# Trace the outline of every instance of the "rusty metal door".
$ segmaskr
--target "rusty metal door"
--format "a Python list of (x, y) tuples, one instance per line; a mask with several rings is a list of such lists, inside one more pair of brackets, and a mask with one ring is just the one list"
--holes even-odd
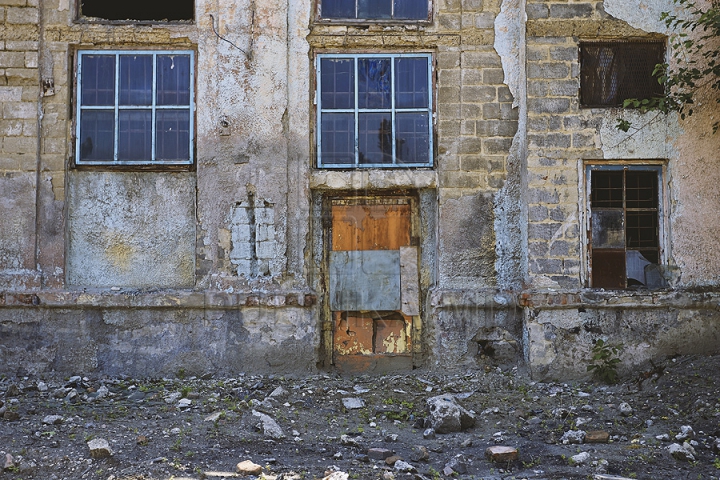
[(413, 345), (419, 342), (419, 301), (418, 248), (413, 243), (413, 218), (414, 200), (409, 197), (382, 197), (378, 198), (356, 198), (334, 199), (331, 203), (331, 231), (329, 259), (329, 302), (333, 328), (333, 362), (338, 368), (347, 371), (412, 368), (412, 353), (417, 350)]

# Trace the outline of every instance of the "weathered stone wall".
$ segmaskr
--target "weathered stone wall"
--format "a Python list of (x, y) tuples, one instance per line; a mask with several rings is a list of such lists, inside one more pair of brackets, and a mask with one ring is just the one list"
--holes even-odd
[[(443, 368), (471, 367), (487, 362), (515, 364), (523, 355), (536, 375), (581, 375), (594, 339), (627, 344), (629, 366), (665, 353), (713, 352), (715, 297), (682, 291), (690, 287), (716, 288), (720, 254), (714, 243), (720, 224), (716, 211), (718, 174), (712, 163), (720, 142), (706, 130), (715, 110), (706, 107), (684, 123), (675, 116), (579, 107), (579, 39), (659, 36), (663, 25), (649, 19), (658, 12), (658, 3), (607, 1), (434, 0), (431, 23), (344, 25), (316, 22), (315, 0), (195, 1), (195, 22), (142, 24), (77, 21), (72, 0), (0, 0), (0, 142), (0, 357), (9, 372), (25, 373), (95, 371), (141, 375), (249, 371), (308, 371), (331, 363), (332, 338), (326, 298), (326, 213), (322, 202), (330, 196), (400, 193), (417, 199), (421, 315), (415, 330), (423, 333), (413, 352), (414, 364)], [(72, 169), (76, 54), (79, 49), (191, 49), (196, 51), (195, 167), (187, 171), (119, 171), (100, 168)], [(434, 169), (330, 171), (315, 168), (315, 57), (319, 52), (432, 52), (433, 60), (435, 131)], [(587, 290), (586, 207), (583, 161), (649, 158), (667, 160), (668, 269), (678, 290), (666, 295), (649, 293), (622, 296)], [(619, 117), (631, 120), (641, 129), (624, 134), (613, 128)]]

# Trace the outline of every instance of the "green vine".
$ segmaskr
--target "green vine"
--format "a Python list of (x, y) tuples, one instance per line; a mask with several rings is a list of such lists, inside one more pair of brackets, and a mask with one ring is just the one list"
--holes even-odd
[[(670, 43), (674, 65), (664, 63), (656, 65), (653, 74), (665, 88), (665, 96), (643, 99), (632, 98), (624, 100), (623, 108), (639, 109), (642, 113), (653, 110), (665, 113), (673, 111), (678, 112), (683, 120), (693, 114), (696, 96), (700, 90), (708, 87), (720, 93), (720, 45), (717, 40), (720, 36), (720, 1), (713, 0), (711, 6), (700, 6), (692, 0), (674, 0), (674, 3), (682, 7), (685, 13), (682, 17), (664, 11), (661, 16), (667, 27), (680, 32), (671, 36)], [(617, 129), (627, 132), (632, 124), (624, 119), (618, 119)], [(713, 123), (713, 134), (720, 128), (720, 121)], [(716, 96), (715, 101), (720, 104), (720, 96)]]

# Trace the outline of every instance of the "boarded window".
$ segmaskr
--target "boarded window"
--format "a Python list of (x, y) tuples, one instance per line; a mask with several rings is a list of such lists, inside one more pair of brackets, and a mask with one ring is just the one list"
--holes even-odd
[(130, 20), (159, 22), (166, 21), (191, 21), (194, 17), (194, 0), (128, 0), (120, 1), (98, 0), (82, 0), (80, 4), (80, 15), (84, 17), (91, 17), (113, 21)]
[(665, 43), (661, 41), (613, 41), (611, 42), (581, 42), (580, 47), (580, 99), (581, 105), (591, 107), (621, 106), (624, 100), (629, 98), (646, 99), (663, 95), (663, 87), (653, 75), (655, 66), (665, 62)]
[(624, 167), (620, 166), (587, 167), (590, 180), (590, 227), (589, 231), (592, 279), (592, 286), (598, 288), (627, 288), (638, 287), (657, 288), (665, 285), (660, 271), (661, 253), (660, 234), (661, 222), (660, 196), (662, 171), (659, 166)]
[(324, 19), (357, 20), (395, 20), (399, 21), (416, 20), (429, 20), (429, 5), (428, 0), (319, 0), (320, 17)]

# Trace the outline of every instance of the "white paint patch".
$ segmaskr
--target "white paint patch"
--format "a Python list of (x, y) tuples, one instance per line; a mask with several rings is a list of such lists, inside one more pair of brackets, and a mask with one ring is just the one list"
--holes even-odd
[[(677, 114), (665, 114), (658, 112), (641, 113), (633, 110), (610, 109), (603, 114), (603, 122), (600, 128), (600, 140), (605, 159), (669, 159), (678, 156), (672, 144), (682, 132), (678, 122)], [(624, 132), (616, 128), (619, 118), (629, 121), (631, 125), (629, 132)]]
[(626, 22), (633, 27), (648, 32), (667, 34), (670, 32), (661, 18), (662, 12), (674, 12), (679, 13), (676, 6), (672, 0), (605, 0), (604, 4), (604, 8), (607, 13), (618, 19)]
[(508, 86), (513, 96), (513, 107), (518, 107), (519, 103), (520, 91), (522, 84), (525, 56), (523, 40), (525, 36), (525, 25), (527, 17), (524, 7), (524, 3), (519, 0), (503, 0), (500, 13), (495, 20), (495, 36), (494, 47), (501, 59), (504, 72), (504, 81)]
[(60, 0), (59, 3), (58, 10), (60, 11), (69, 10), (69, 0)]

